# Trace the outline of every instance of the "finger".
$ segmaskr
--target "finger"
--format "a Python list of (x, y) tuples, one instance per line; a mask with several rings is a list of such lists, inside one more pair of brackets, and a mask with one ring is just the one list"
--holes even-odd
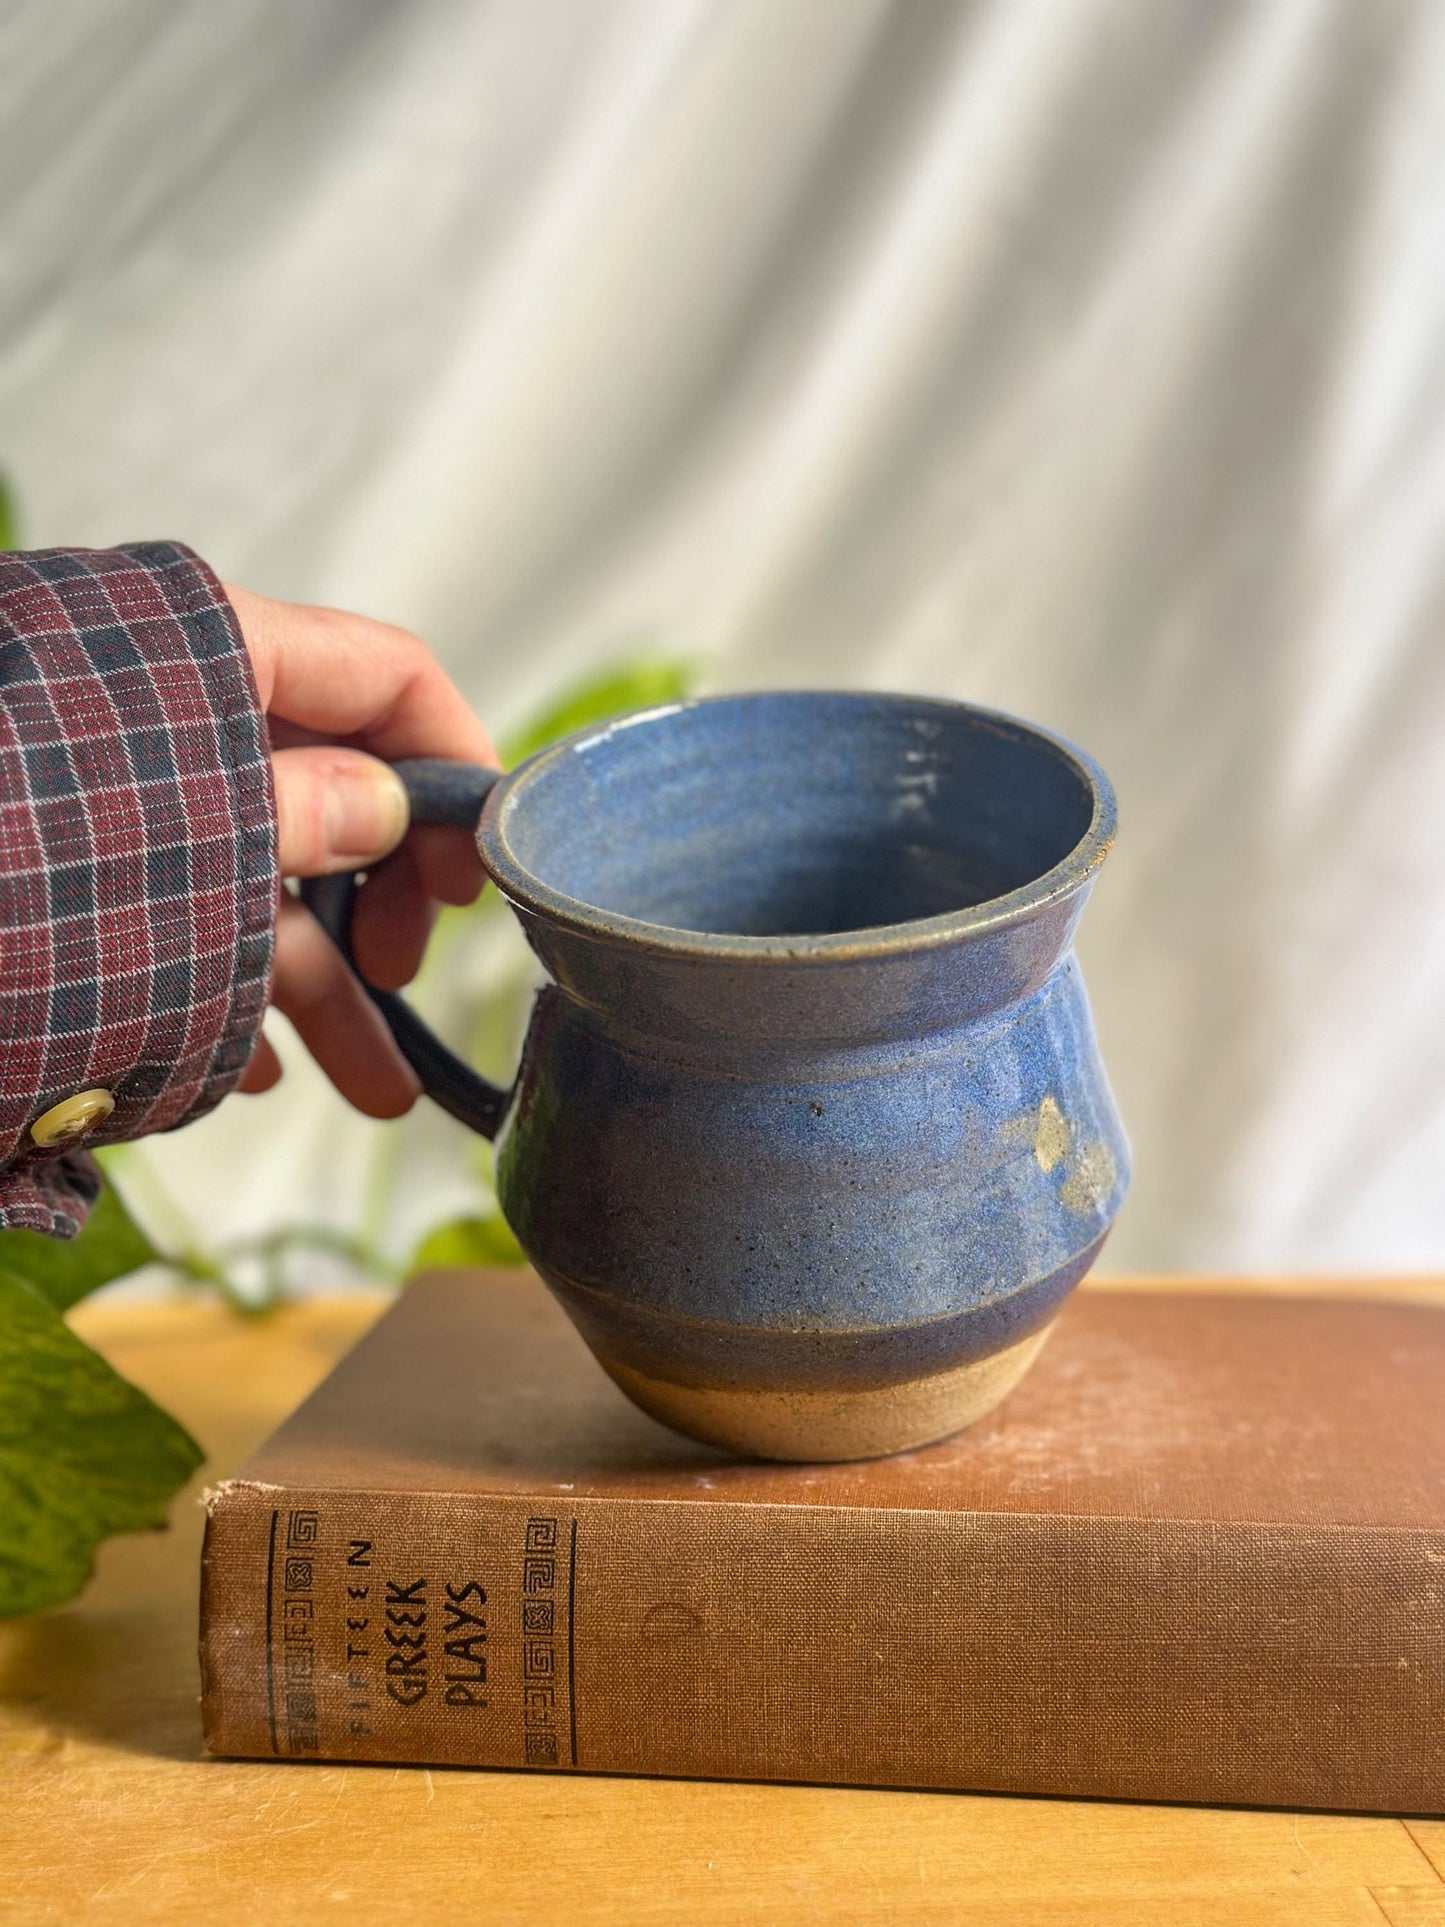
[(486, 877), (472, 831), (428, 825), (416, 827), (407, 838), (405, 849), (414, 864), (427, 893), (442, 902), (457, 906), (464, 906), (476, 901)]
[(420, 875), (409, 844), (383, 863), (367, 880), (357, 897), (352, 926), (353, 946), (362, 974), (378, 988), (397, 989), (411, 982), (419, 969), (435, 915), (435, 904)]
[(259, 1035), (253, 1053), (236, 1088), (245, 1094), (260, 1094), (273, 1088), (281, 1080), (283, 1073), (279, 1058), (270, 1042), (264, 1035)]
[(277, 806), (280, 863), (285, 876), (315, 876), (368, 867), (392, 852), (406, 832), (409, 811), (406, 792), (390, 767), (359, 751), (332, 746), (279, 750), (271, 757)]
[(310, 1052), (343, 1096), (365, 1114), (380, 1118), (398, 1117), (410, 1109), (420, 1089), (417, 1079), (401, 1057), (381, 1017), (321, 927), (301, 903), (288, 895), (283, 899), (278, 916), (272, 1001), (290, 1020)]
[(266, 723), (270, 746), (273, 751), (294, 747), (325, 746), (330, 740), (319, 732), (308, 730), (272, 714), (267, 716)]
[(493, 764), (495, 755), (484, 728), (424, 643), (407, 631), (364, 617), (326, 608), (275, 601), (226, 584), (226, 591), (242, 627), (264, 709), (289, 722), (328, 736), (346, 737), (386, 758), (427, 755)]
[(412, 831), (402, 846), (369, 875), (356, 900), (351, 934), (363, 976), (379, 988), (399, 989), (416, 978), (440, 902), (462, 905), (475, 901), (485, 876), (472, 837), (463, 831), (427, 825)]

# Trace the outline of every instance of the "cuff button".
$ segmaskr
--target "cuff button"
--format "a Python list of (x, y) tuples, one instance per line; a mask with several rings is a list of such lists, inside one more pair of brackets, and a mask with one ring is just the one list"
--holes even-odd
[(33, 1143), (42, 1148), (53, 1148), (77, 1143), (113, 1112), (116, 1103), (111, 1093), (103, 1088), (95, 1088), (78, 1093), (57, 1103), (35, 1120), (29, 1130)]

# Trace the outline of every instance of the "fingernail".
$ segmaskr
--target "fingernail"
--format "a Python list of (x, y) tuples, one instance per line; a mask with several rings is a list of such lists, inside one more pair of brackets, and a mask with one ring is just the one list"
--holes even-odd
[(408, 829), (409, 809), (406, 793), (398, 776), (380, 762), (371, 769), (338, 771), (326, 782), (323, 821), (331, 859), (357, 867), (379, 860), (396, 847)]

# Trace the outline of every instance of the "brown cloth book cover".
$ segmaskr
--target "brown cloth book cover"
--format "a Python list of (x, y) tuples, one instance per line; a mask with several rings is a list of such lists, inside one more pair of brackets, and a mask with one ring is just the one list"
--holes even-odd
[(815, 1467), (736, 1462), (675, 1436), (633, 1408), (607, 1379), (542, 1286), (529, 1276), (454, 1273), (421, 1278), (232, 1482), (212, 1494), (203, 1563), (202, 1666), (206, 1742), (219, 1755), (438, 1763), (1425, 1812), (1445, 1808), (1445, 1311), (1380, 1303), (1084, 1290), (1069, 1304), (1031, 1373), (998, 1411), (954, 1439), (889, 1460)]

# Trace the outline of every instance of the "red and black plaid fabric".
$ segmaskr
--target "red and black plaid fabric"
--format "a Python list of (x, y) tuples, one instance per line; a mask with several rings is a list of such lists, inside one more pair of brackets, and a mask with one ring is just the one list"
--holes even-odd
[(209, 569), (179, 543), (143, 543), (108, 551), (56, 550), (0, 556), (0, 1224), (73, 1236), (98, 1188), (97, 1168), (84, 1152), (35, 1148), (28, 1127), (53, 1104), (85, 1088), (107, 1088), (116, 1108), (90, 1140), (97, 1144), (173, 1128), (211, 1109), (236, 1082), (252, 1051), (268, 992), (278, 875), (269, 747), (249, 663), (234, 615)]

